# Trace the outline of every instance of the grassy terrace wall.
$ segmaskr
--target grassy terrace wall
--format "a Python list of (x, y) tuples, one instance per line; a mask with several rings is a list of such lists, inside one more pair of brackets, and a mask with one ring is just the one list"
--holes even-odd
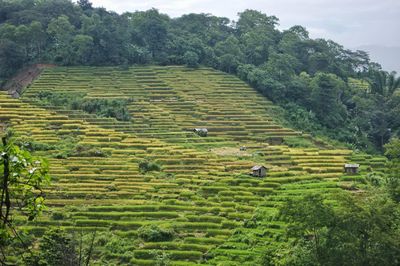
[[(48, 212), (38, 222), (20, 225), (38, 236), (49, 226), (61, 227), (73, 231), (90, 230), (110, 231), (137, 239), (140, 226), (151, 225), (172, 229), (176, 234), (163, 242), (140, 238), (129, 246), (127, 254), (107, 253), (109, 260), (137, 265), (154, 265), (157, 252), (161, 250), (169, 257), (172, 265), (217, 264), (221, 262), (251, 265), (266, 245), (271, 245), (281, 240), (285, 225), (275, 216), (278, 206), (289, 197), (298, 197), (308, 192), (328, 193), (352, 186), (353, 182), (362, 180), (366, 172), (381, 169), (385, 160), (341, 149), (337, 150), (318, 148), (308, 136), (277, 124), (271, 115), (274, 105), (235, 77), (206, 68), (192, 70), (180, 67), (136, 67), (125, 70), (110, 67), (47, 68), (20, 99), (13, 99), (4, 93), (0, 94), (0, 120), (8, 120), (21, 139), (33, 141), (40, 148), (34, 153), (49, 158), (53, 182), (47, 193)], [(129, 99), (130, 122), (119, 121), (57, 106), (45, 106), (38, 101), (38, 94), (45, 92), (78, 93), (86, 98)], [(271, 137), (306, 139), (310, 145), (306, 148), (296, 148), (283, 145), (269, 145), (266, 140)], [(354, 176), (343, 176), (343, 164), (350, 161), (362, 164), (361, 174)], [(249, 177), (250, 168), (258, 163), (270, 168), (266, 178)], [(153, 162), (161, 166), (161, 171), (139, 172), (139, 163), (144, 161)], [(208, 137), (200, 137), (191, 132), (194, 127), (208, 128)], [(78, 154), (70, 151), (78, 146), (90, 148), (90, 152)], [(97, 246), (96, 255), (102, 254), (103, 248)], [(246, 146), (246, 151), (240, 150), (240, 146)], [(67, 153), (60, 155), (61, 147)]]

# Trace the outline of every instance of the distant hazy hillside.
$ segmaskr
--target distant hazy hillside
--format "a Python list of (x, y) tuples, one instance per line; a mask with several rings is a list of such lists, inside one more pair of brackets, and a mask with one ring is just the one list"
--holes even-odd
[(398, 73), (400, 73), (400, 47), (388, 47), (382, 46), (369, 45), (365, 46), (361, 46), (357, 49), (368, 51), (370, 55), (370, 58), (374, 61), (379, 62), (382, 66), (384, 70), (390, 71), (394, 70)]

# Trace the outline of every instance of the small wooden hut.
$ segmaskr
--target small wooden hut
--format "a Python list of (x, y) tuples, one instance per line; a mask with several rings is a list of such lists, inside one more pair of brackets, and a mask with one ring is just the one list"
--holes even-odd
[(252, 175), (256, 177), (264, 177), (266, 176), (267, 168), (263, 166), (257, 165), (251, 168), (252, 171)]
[(344, 167), (344, 172), (347, 174), (357, 174), (359, 169), (360, 164), (345, 164)]

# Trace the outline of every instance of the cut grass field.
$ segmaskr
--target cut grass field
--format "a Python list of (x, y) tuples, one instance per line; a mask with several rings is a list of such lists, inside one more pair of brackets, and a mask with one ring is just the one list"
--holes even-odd
[[(275, 107), (272, 103), (235, 77), (208, 68), (190, 69), (179, 67), (132, 67), (127, 70), (109, 67), (60, 67), (45, 69), (37, 80), (25, 91), (20, 99), (13, 99), (4, 93), (0, 93), (0, 121), (8, 121), (20, 139), (28, 139), (47, 146), (48, 150), (38, 150), (33, 153), (48, 158), (53, 181), (47, 192), (48, 211), (36, 222), (26, 223), (17, 218), (18, 223), (33, 234), (41, 235), (48, 227), (62, 227), (69, 231), (110, 231), (131, 236), (135, 240), (125, 253), (104, 253), (102, 246), (96, 251), (96, 257), (105, 256), (116, 263), (128, 262), (134, 265), (154, 265), (159, 251), (167, 255), (172, 265), (215, 265), (219, 263), (226, 265), (254, 265), (266, 245), (274, 245), (281, 240), (286, 226), (276, 217), (277, 209), (285, 200), (313, 192), (328, 195), (356, 182), (361, 182), (367, 172), (380, 170), (385, 160), (342, 149), (327, 149), (314, 145), (310, 136), (279, 125), (271, 114)], [(130, 99), (127, 107), (132, 118), (129, 122), (93, 115), (59, 106), (43, 105), (37, 96), (44, 92), (77, 93), (85, 98)], [(147, 241), (138, 237), (138, 229), (151, 224), (172, 228), (175, 233), (174, 237), (165, 241)], [(106, 156), (96, 156), (96, 152), (89, 153), (60, 155), (59, 143), (72, 142), (76, 145), (103, 152)], [(343, 164), (349, 161), (362, 164), (361, 173), (353, 178), (343, 175)], [(257, 178), (248, 175), (252, 166), (260, 164), (270, 168), (266, 178)], [(141, 172), (138, 165), (144, 161), (153, 162), (161, 167), (160, 171)], [(192, 132), (192, 128), (208, 128), (208, 137), (200, 137)], [(280, 145), (269, 145), (266, 140), (271, 137), (282, 137), (285, 141)], [(70, 148), (64, 144), (65, 153)], [(246, 147), (246, 151), (240, 151), (240, 147)]]

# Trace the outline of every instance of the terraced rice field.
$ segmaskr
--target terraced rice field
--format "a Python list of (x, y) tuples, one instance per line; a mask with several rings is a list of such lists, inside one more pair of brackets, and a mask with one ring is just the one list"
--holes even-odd
[[(78, 157), (56, 158), (57, 150), (37, 151), (36, 155), (48, 157), (53, 181), (47, 192), (48, 213), (35, 222), (20, 225), (40, 236), (48, 227), (61, 227), (71, 231), (112, 231), (120, 235), (136, 237), (138, 229), (144, 225), (154, 224), (173, 228), (177, 234), (175, 238), (161, 242), (143, 241), (132, 243), (129, 255), (108, 254), (110, 261), (134, 265), (155, 265), (155, 253), (161, 249), (169, 258), (172, 265), (215, 265), (222, 262), (226, 265), (254, 265), (254, 259), (262, 254), (264, 247), (281, 240), (286, 225), (275, 217), (278, 206), (288, 198), (299, 197), (307, 192), (330, 193), (346, 187), (369, 171), (378, 170), (383, 166), (384, 160), (342, 149), (336, 150), (315, 145), (305, 148), (296, 148), (283, 145), (270, 145), (267, 140), (272, 137), (288, 138), (293, 137), (304, 138), (314, 143), (310, 136), (279, 125), (271, 115), (275, 110), (273, 104), (237, 78), (208, 68), (193, 70), (181, 67), (149, 67), (123, 69), (104, 67), (49, 68), (26, 90), (20, 99), (13, 99), (4, 93), (0, 93), (0, 120), (9, 122), (21, 138), (30, 138), (42, 144), (56, 144), (68, 138), (81, 145), (86, 145), (108, 153), (107, 157)], [(36, 95), (46, 92), (81, 93), (86, 98), (129, 99), (129, 111), (133, 120), (123, 122), (61, 107), (40, 105)], [(160, 164), (162, 171), (141, 173), (138, 165), (143, 159)], [(361, 174), (354, 176), (344, 176), (343, 165), (347, 162), (361, 163)], [(253, 165), (265, 165), (269, 170), (267, 176), (262, 179), (248, 175)], [(208, 137), (200, 137), (192, 132), (192, 128), (208, 128)], [(68, 219), (55, 219), (53, 213), (64, 213)], [(242, 146), (246, 147), (246, 151), (239, 151)]]

